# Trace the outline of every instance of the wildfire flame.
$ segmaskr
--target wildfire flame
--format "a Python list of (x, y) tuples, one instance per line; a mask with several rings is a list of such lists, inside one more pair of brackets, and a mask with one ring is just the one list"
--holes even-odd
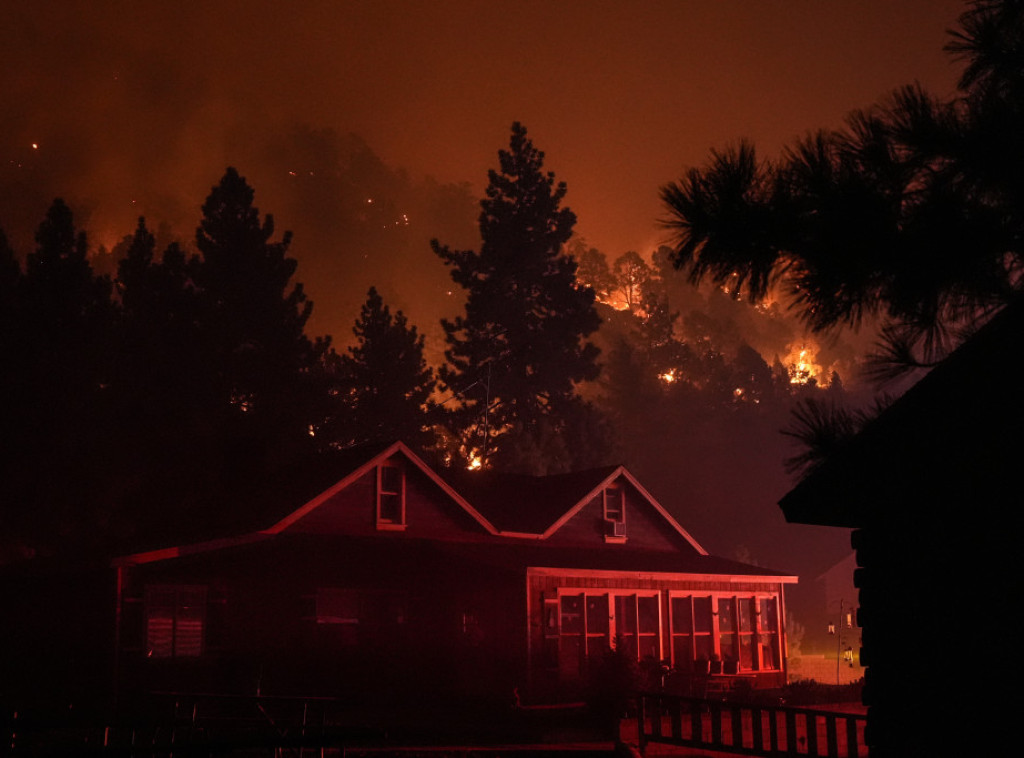
[(827, 385), (825, 369), (817, 362), (817, 348), (812, 344), (806, 342), (792, 348), (789, 353), (783, 361), (789, 375), (789, 380), (791, 384), (805, 385), (813, 381), (820, 386)]

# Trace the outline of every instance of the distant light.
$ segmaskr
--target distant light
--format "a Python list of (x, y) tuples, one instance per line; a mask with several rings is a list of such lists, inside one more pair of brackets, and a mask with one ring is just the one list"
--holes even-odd
[(33, 142), (31, 145), (32, 149), (38, 149), (38, 143)]

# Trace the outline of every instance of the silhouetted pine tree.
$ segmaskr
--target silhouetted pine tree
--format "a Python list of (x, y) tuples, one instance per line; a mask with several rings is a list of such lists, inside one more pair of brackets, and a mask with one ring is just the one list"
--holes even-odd
[(1024, 59), (1024, 6), (1016, 0), (986, 0), (970, 4), (946, 49), (967, 61), (956, 98), (941, 100), (910, 84), (872, 108), (851, 113), (843, 131), (822, 131), (798, 142), (775, 161), (760, 160), (751, 144), (712, 154), (709, 164), (662, 188), (661, 195), (669, 214), (668, 227), (676, 233), (675, 260), (695, 280), (742, 286), (753, 301), (778, 284), (789, 290), (807, 323), (816, 330), (859, 325), (866, 316), (882, 318), (884, 345), (874, 368), (879, 379), (893, 378), (903, 369), (934, 365), (974, 327), (1020, 295), (1024, 267)]
[(269, 214), (262, 219), (253, 203), (254, 191), (234, 168), (229, 168), (203, 204), (203, 217), (196, 233), (196, 244), (203, 257), (195, 276), (200, 295), (201, 338), (207, 342), (215, 373), (211, 380), (222, 410), (238, 428), (238, 453), (257, 457), (272, 464), (307, 446), (310, 426), (321, 417), (314, 369), (327, 342), (310, 342), (303, 330), (313, 308), (300, 284), (290, 285), (297, 263), (286, 255), (292, 235), (287, 231), (280, 242), (273, 242), (274, 222)]
[(364, 442), (401, 440), (419, 449), (429, 448), (435, 442), (432, 427), (437, 408), (431, 398), (436, 383), (432, 369), (427, 365), (423, 355), (424, 337), (417, 334), (416, 326), (410, 326), (401, 310), (392, 315), (375, 288), (371, 287), (353, 331), (358, 341), (339, 361), (339, 389), (340, 413), (336, 413), (327, 434), (336, 445), (360, 444)]
[[(76, 230), (71, 209), (59, 198), (51, 205), (36, 234), (36, 249), (27, 256), (25, 275), (15, 279), (14, 292), (7, 291), (6, 315), (14, 331), (6, 330), (4, 382), (4, 441), (1, 501), (25, 541), (44, 551), (76, 541), (86, 530), (95, 541), (101, 539), (105, 528), (102, 498), (97, 497), (109, 452), (105, 423), (109, 393), (112, 317), (109, 280), (95, 277), (88, 261), (86, 235)], [(5, 280), (14, 272), (7, 263)]]
[(571, 210), (560, 206), (567, 190), (564, 183), (555, 184), (553, 173), (542, 172), (543, 154), (534, 147), (521, 123), (512, 126), (509, 150), (499, 150), (500, 170), (491, 170), (479, 222), (482, 241), (480, 251), (454, 250), (433, 241), (434, 252), (450, 267), (452, 279), (466, 290), (465, 315), (441, 322), (447, 337), (446, 364), (439, 373), (445, 391), (459, 393), (461, 406), (455, 415), (467, 453), (490, 456), (502, 466), (503, 439), (541, 434), (540, 421), (559, 427), (561, 414), (572, 412), (577, 397), (576, 383), (596, 379), (598, 349), (586, 339), (601, 323), (594, 307), (594, 291), (577, 283), (575, 259), (562, 253), (576, 220)]

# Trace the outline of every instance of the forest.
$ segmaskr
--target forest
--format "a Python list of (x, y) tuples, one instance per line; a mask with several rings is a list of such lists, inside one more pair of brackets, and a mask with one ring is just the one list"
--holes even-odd
[[(441, 320), (445, 355), (426, 349), (426, 336), (371, 283), (348, 336), (310, 334), (312, 310), (288, 233), (255, 205), (256, 191), (236, 168), (228, 168), (202, 204), (193, 238), (179, 238), (144, 218), (111, 249), (93, 246), (65, 201), (56, 198), (36, 229), (34, 248), (19, 251), (0, 236), (0, 353), (6, 356), (0, 376), (3, 424), (2, 520), (6, 555), (104, 555), (180, 537), (200, 538), (254, 498), (280, 492), (295, 478), (330, 467), (331, 453), (368, 442), (402, 439), (443, 465), (548, 474), (620, 462), (657, 487), (684, 493), (682, 520), (741, 558), (762, 560), (739, 528), (722, 537), (720, 525), (748, 505), (715, 486), (717, 470), (728, 470), (743, 483), (762, 478), (755, 468), (780, 469), (778, 438), (795, 406), (811, 396), (836, 403), (846, 395), (837, 367), (854, 365), (853, 348), (805, 341), (795, 319), (768, 298), (751, 306), (726, 285), (696, 288), (674, 267), (670, 247), (609, 257), (573, 234), (576, 217), (564, 202), (568, 188), (543, 167), (544, 155), (516, 122), (480, 204), (478, 250), (454, 249), (436, 239), (423, 253), (463, 291), (463, 312)], [(683, 482), (668, 470), (671, 459), (685, 461)]]

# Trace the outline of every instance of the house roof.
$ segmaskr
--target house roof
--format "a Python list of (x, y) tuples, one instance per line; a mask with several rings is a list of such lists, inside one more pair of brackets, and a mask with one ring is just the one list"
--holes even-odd
[(443, 490), (447, 496), (460, 506), (484, 529), (492, 534), (498, 533), (496, 528), (472, 505), (461, 494), (455, 490), (405, 444), (399, 441), (386, 446), (370, 448), (364, 451), (362, 455), (354, 460), (351, 470), (338, 481), (263, 531), (268, 534), (277, 534), (325, 503), (332, 497), (385, 460), (397, 454), (402, 455), (412, 464)]
[(494, 472), (457, 472), (446, 475), (456, 486), (502, 534), (510, 536), (535, 536), (544, 539), (552, 535), (603, 489), (616, 480), (623, 479), (629, 482), (637, 493), (681, 536), (700, 554), (707, 553), (696, 541), (622, 465), (613, 465), (583, 471), (542, 477)]
[(798, 578), (788, 573), (743, 563), (715, 556), (688, 551), (672, 552), (656, 552), (636, 549), (610, 550), (588, 547), (551, 550), (538, 543), (506, 542), (499, 545), (489, 545), (465, 543), (449, 543), (442, 548), (480, 564), (517, 569), (526, 568), (574, 571), (608, 571), (643, 574), (652, 573), (681, 573), (693, 575), (722, 577), (768, 578), (773, 581), (796, 582)]
[(997, 478), (1018, 469), (1024, 436), (1024, 401), (1015, 382), (1024, 368), (1024, 304), (1009, 305), (869, 424), (840, 452), (824, 462), (781, 499), (779, 503), (788, 522), (860, 528), (876, 519), (912, 508), (927, 509), (936, 507), (932, 493), (947, 501), (962, 493), (964, 505), (978, 499), (971, 495)]
[[(300, 483), (299, 493), (306, 493), (304, 502), (272, 489), (264, 492), (258, 502), (246, 501), (247, 511), (232, 530), (206, 532), (204, 539), (128, 554), (114, 560), (114, 565), (134, 565), (218, 551), (263, 542), (285, 534), (293, 524), (329, 502), (337, 494), (385, 460), (399, 454), (432, 481), (479, 525), (481, 533), (493, 537), (478, 547), (467, 545), (452, 549), (504, 557), (516, 563), (531, 555), (529, 565), (570, 567), (579, 561), (594, 569), (641, 571), (693, 571), (704, 574), (760, 575), (762, 569), (710, 556), (623, 466), (609, 466), (564, 475), (538, 477), (480, 472), (439, 474), (402, 442), (352, 448), (331, 459), (334, 475), (326, 484), (322, 472)], [(686, 560), (672, 551), (662, 555), (618, 546), (615, 550), (562, 548), (556, 551), (540, 545), (614, 481), (626, 481), (664, 522), (694, 548)], [(767, 573), (782, 576), (782, 572)]]

